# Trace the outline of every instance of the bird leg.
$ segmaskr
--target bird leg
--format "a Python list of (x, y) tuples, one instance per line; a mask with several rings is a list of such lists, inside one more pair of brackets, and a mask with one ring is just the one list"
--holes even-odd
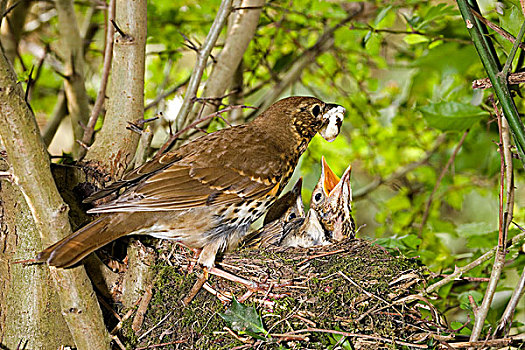
[[(199, 255), (200, 256), (202, 249), (197, 249), (189, 248), (194, 254), (193, 259), (194, 257), (194, 261), (189, 261), (188, 270), (188, 274), (191, 274), (197, 263), (198, 259)], [(207, 274), (206, 275), (207, 277)]]
[(193, 259), (187, 258), (188, 263), (187, 274), (191, 274), (197, 263), (199, 257), (202, 251), (202, 248), (192, 248), (178, 241), (175, 241), (175, 244), (180, 246), (181, 247), (188, 249), (192, 252), (193, 252)]
[(275, 299), (279, 299), (288, 296), (285, 294), (280, 294), (270, 293), (269, 290), (271, 287), (278, 288), (291, 285), (294, 282), (288, 282), (277, 285), (269, 285), (265, 283), (260, 283), (237, 276), (224, 270), (217, 267), (212, 267), (208, 269), (208, 273), (224, 278), (233, 282), (239, 283), (247, 287), (249, 291), (253, 293), (258, 292), (265, 292), (270, 297)]

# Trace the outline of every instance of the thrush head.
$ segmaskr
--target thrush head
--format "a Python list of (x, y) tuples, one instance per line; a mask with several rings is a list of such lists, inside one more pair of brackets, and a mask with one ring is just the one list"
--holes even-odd
[(315, 97), (289, 97), (277, 102), (249, 123), (219, 130), (196, 139), (175, 150), (154, 158), (87, 200), (92, 201), (119, 192), (117, 198), (91, 209), (89, 213), (101, 214), (98, 219), (40, 253), (36, 261), (47, 261), (50, 265), (65, 267), (73, 265), (92, 251), (122, 236), (130, 234), (147, 234), (155, 237), (176, 240), (192, 248), (201, 250), (199, 262), (205, 266), (212, 266), (217, 253), (233, 248), (246, 235), (251, 224), (256, 220), (272, 205), (288, 182), (301, 155), (314, 135), (318, 132), (329, 141), (333, 140), (339, 132), (344, 112), (344, 107), (325, 103)]
[(304, 207), (301, 194), (303, 180), (301, 176), (292, 189), (276, 200), (268, 210), (263, 221), (263, 225), (266, 225), (276, 220), (285, 223), (290, 221), (296, 218), (305, 216)]
[(316, 212), (311, 209), (305, 214), (301, 195), (302, 179), (301, 177), (298, 182), (294, 185), (293, 189), (282, 196), (271, 206), (266, 215), (264, 220), (263, 227), (246, 237), (246, 246), (253, 248), (264, 248), (272, 246), (287, 247), (300, 247), (305, 248), (320, 245), (330, 244), (328, 238)]
[(284, 225), (283, 233), (283, 237), (279, 243), (279, 246), (284, 247), (295, 247), (306, 248), (321, 245), (328, 245), (330, 242), (323, 227), (316, 211), (312, 209), (309, 209), (305, 217), (293, 220)]
[(350, 182), (351, 164), (346, 170), (340, 179), (329, 167), (324, 157), (322, 157), (322, 169), (320, 178), (312, 194), (310, 208), (316, 211), (319, 217), (325, 231), (330, 239), (337, 241), (347, 238), (354, 238), (356, 229), (351, 207), (352, 195)]

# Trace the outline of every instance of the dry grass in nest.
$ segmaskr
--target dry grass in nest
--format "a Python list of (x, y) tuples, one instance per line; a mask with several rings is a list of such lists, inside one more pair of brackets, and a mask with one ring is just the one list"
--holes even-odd
[[(426, 348), (433, 335), (446, 330), (441, 318), (430, 302), (419, 294), (425, 280), (425, 269), (414, 259), (393, 256), (384, 249), (365, 240), (354, 239), (327, 246), (304, 249), (273, 249), (264, 251), (241, 249), (222, 258), (218, 266), (236, 275), (259, 284), (260, 290), (251, 290), (244, 286), (212, 275), (190, 306), (184, 307), (181, 302), (196, 280), (195, 274), (187, 274), (187, 267), (195, 261), (185, 250), (176, 248), (163, 254), (164, 263), (157, 267), (157, 277), (153, 299), (149, 307), (140, 339), (128, 339), (137, 347), (155, 344), (170, 344), (170, 348), (194, 348), (221, 349), (257, 347), (262, 348), (304, 348), (324, 349), (336, 343), (343, 348), (351, 343), (356, 348), (395, 348), (408, 345), (417, 348)], [(233, 296), (245, 306), (255, 307), (260, 314), (268, 336), (258, 335), (252, 336), (235, 331), (218, 315), (225, 312)]]

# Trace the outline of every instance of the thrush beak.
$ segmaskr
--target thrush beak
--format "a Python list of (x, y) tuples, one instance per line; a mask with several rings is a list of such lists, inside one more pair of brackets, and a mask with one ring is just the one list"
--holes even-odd
[(302, 228), (307, 234), (311, 238), (313, 245), (326, 245), (331, 243), (328, 241), (324, 230), (317, 215), (315, 210), (309, 209), (305, 219), (304, 225)]
[(328, 197), (332, 191), (340, 181), (340, 178), (331, 170), (326, 161), (323, 155), (322, 157), (322, 171), (323, 189), (325, 196)]
[(296, 215), (296, 217), (305, 217), (304, 206), (302, 199), (302, 194), (301, 196), (303, 178), (301, 176), (298, 181), (296, 183), (291, 191), (292, 191), (293, 195), (295, 198), (295, 202), (291, 209)]
[(345, 171), (341, 179), (337, 182), (335, 186), (331, 188), (330, 192), (328, 192), (328, 197), (330, 201), (337, 201), (337, 198), (342, 198), (346, 202), (350, 203), (352, 199), (352, 196), (350, 182), (351, 168), (352, 170), (351, 164)]
[(345, 108), (341, 106), (333, 104), (325, 104), (325, 110), (322, 116), (324, 123), (323, 127), (321, 128), (319, 132), (322, 137), (329, 142), (334, 141), (339, 134), (343, 119), (344, 118)]

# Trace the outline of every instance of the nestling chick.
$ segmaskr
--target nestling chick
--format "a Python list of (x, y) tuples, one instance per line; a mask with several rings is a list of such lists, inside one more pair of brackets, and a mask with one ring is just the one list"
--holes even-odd
[(331, 170), (323, 155), (322, 160), (322, 170), (320, 179), (313, 191), (310, 204), (310, 208), (316, 211), (324, 230), (330, 240), (340, 241), (346, 238), (355, 238), (356, 228), (354, 220), (352, 216), (352, 206), (351, 208), (352, 194), (350, 181), (351, 169), (351, 165), (346, 169), (341, 178), (340, 178)]
[(320, 178), (312, 194), (309, 211), (305, 217), (288, 216), (298, 206), (302, 206), (302, 201), (299, 205), (297, 201), (290, 200), (293, 194), (298, 192), (300, 197), (300, 188), (296, 185), (294, 189), (276, 201), (268, 213), (273, 212), (271, 220), (265, 220), (265, 225), (251, 236), (248, 245), (262, 248), (270, 246), (293, 247), (308, 247), (327, 244), (331, 241), (340, 241), (348, 237), (353, 238), (355, 234), (355, 224), (351, 212), (351, 196), (350, 179), (351, 165), (347, 168), (341, 179), (334, 174), (323, 157), (322, 162), (322, 170)]

